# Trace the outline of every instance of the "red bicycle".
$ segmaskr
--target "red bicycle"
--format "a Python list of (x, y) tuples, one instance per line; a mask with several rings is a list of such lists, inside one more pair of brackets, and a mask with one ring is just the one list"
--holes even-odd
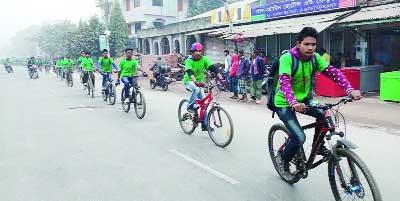
[[(226, 110), (222, 108), (218, 102), (214, 100), (213, 89), (216, 85), (209, 85), (205, 87), (208, 88), (208, 94), (204, 99), (200, 100), (196, 100), (195, 107), (196, 108), (194, 113), (188, 112), (187, 111), (188, 100), (186, 99), (182, 100), (179, 105), (178, 112), (178, 119), (181, 127), (184, 133), (191, 135), (198, 126), (202, 121), (206, 114), (208, 114), (206, 121), (207, 123), (207, 130), (209, 135), (211, 139), (215, 144), (217, 146), (222, 148), (228, 146), (231, 142), (233, 138), (234, 129), (232, 120), (230, 116)], [(211, 105), (210, 109), (207, 108)], [(202, 88), (202, 94), (204, 88)]]

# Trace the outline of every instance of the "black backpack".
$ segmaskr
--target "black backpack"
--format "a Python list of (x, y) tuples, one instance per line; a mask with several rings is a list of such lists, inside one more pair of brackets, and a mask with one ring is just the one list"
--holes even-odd
[[(279, 79), (279, 69), (280, 63), (279, 61), (281, 56), (280, 54), (279, 58), (275, 59), (269, 71), (269, 73), (267, 79), (267, 107), (272, 111), (273, 111), (272, 117), (274, 117), (274, 115), (276, 107), (274, 102), (275, 94), (276, 96), (276, 91), (277, 83)], [(299, 65), (299, 60), (293, 55), (291, 55), (292, 59), (292, 65), (291, 70), (292, 68), (292, 77), (297, 72)], [(313, 77), (315, 72), (316, 72), (317, 65), (315, 57), (313, 57), (311, 61), (312, 61), (313, 69), (312, 77)], [(313, 84), (310, 85), (313, 86)]]

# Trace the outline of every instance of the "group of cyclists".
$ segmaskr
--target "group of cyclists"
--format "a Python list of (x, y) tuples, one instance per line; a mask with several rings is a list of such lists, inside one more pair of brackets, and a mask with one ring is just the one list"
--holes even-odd
[[(55, 59), (54, 66), (54, 71), (62, 80), (67, 79), (72, 79), (72, 74), (75, 69), (80, 72), (81, 72), (80, 76), (83, 86), (87, 88), (89, 79), (92, 81), (91, 86), (95, 87), (95, 71), (99, 72), (102, 77), (102, 93), (106, 88), (106, 82), (112, 80), (112, 73), (118, 73), (118, 78), (116, 83), (117, 87), (122, 82), (124, 86), (125, 97), (129, 97), (129, 90), (130, 86), (137, 84), (137, 72), (140, 66), (138, 61), (133, 58), (133, 48), (127, 48), (124, 52), (124, 58), (120, 61), (119, 66), (115, 63), (114, 59), (109, 56), (109, 52), (106, 48), (102, 52), (102, 56), (98, 60), (97, 65), (91, 56), (89, 51), (82, 51), (76, 63), (68, 54), (63, 57), (59, 57)], [(76, 66), (77, 68), (73, 68)]]
[[(290, 136), (285, 145), (284, 149), (279, 153), (275, 159), (278, 166), (277, 169), (282, 177), (289, 177), (293, 176), (290, 170), (291, 162), (306, 140), (306, 136), (296, 116), (296, 112), (314, 117), (319, 121), (323, 121), (326, 116), (323, 110), (307, 107), (313, 101), (311, 91), (313, 77), (315, 72), (320, 72), (327, 76), (345, 90), (348, 95), (355, 100), (361, 100), (361, 95), (359, 90), (355, 90), (341, 71), (331, 66), (326, 62), (322, 58), (319, 54), (315, 52), (317, 43), (318, 33), (313, 27), (305, 27), (298, 35), (296, 46), (289, 51), (281, 56), (279, 60), (278, 79), (278, 84), (274, 90), (276, 94), (273, 100), (274, 110), (289, 132)], [(82, 51), (80, 56), (77, 61), (77, 65), (82, 73), (82, 82), (86, 87), (89, 76), (95, 87), (95, 73), (96, 69), (102, 76), (102, 91), (106, 88), (107, 81), (112, 79), (111, 76), (113, 72), (118, 72), (116, 84), (124, 83), (124, 97), (130, 97), (130, 87), (137, 84), (138, 70), (140, 70), (139, 62), (133, 58), (133, 49), (127, 48), (124, 52), (124, 57), (118, 64), (110, 57), (107, 48), (102, 51), (103, 55), (99, 59), (96, 66), (88, 51)], [(190, 91), (190, 95), (188, 98), (188, 104), (186, 109), (188, 113), (193, 113), (199, 108), (195, 101), (204, 98), (204, 78), (207, 70), (214, 72), (217, 75), (220, 85), (228, 85), (219, 70), (208, 57), (204, 55), (204, 46), (200, 43), (196, 42), (190, 46), (189, 50), (191, 54), (185, 62), (185, 71), (183, 83), (184, 87)], [(65, 78), (73, 72), (75, 63), (68, 54), (64, 57), (60, 57), (56, 59), (54, 70), (60, 77)], [(318, 155), (326, 155), (330, 152), (325, 146), (321, 146)], [(203, 131), (207, 131), (207, 114), (205, 114), (201, 126)], [(314, 139), (321, 131), (322, 127), (316, 127)], [(28, 62), (28, 66), (35, 64), (35, 58), (32, 57)], [(298, 65), (295, 73), (293, 70), (293, 65)], [(45, 60), (44, 65), (48, 64)]]

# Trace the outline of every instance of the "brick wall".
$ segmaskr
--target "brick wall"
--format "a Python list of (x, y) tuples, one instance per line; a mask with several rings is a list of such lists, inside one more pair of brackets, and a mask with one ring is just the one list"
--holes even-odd
[(167, 55), (142, 55), (142, 68), (147, 69), (148, 69), (153, 66), (158, 57), (161, 57), (162, 61), (167, 65), (171, 67), (175, 67), (177, 66), (178, 58), (176, 54), (169, 54)]

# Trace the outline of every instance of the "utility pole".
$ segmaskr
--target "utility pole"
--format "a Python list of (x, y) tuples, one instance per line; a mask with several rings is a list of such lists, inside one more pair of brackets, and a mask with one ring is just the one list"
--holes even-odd
[[(233, 32), (233, 24), (229, 10), (229, 5), (228, 0), (223, 0), (225, 8), (225, 9), (227, 16), (229, 26), (230, 30), (230, 32), (233, 36), (234, 33)], [(238, 46), (236, 40), (234, 40), (235, 47), (235, 51), (238, 51)]]

